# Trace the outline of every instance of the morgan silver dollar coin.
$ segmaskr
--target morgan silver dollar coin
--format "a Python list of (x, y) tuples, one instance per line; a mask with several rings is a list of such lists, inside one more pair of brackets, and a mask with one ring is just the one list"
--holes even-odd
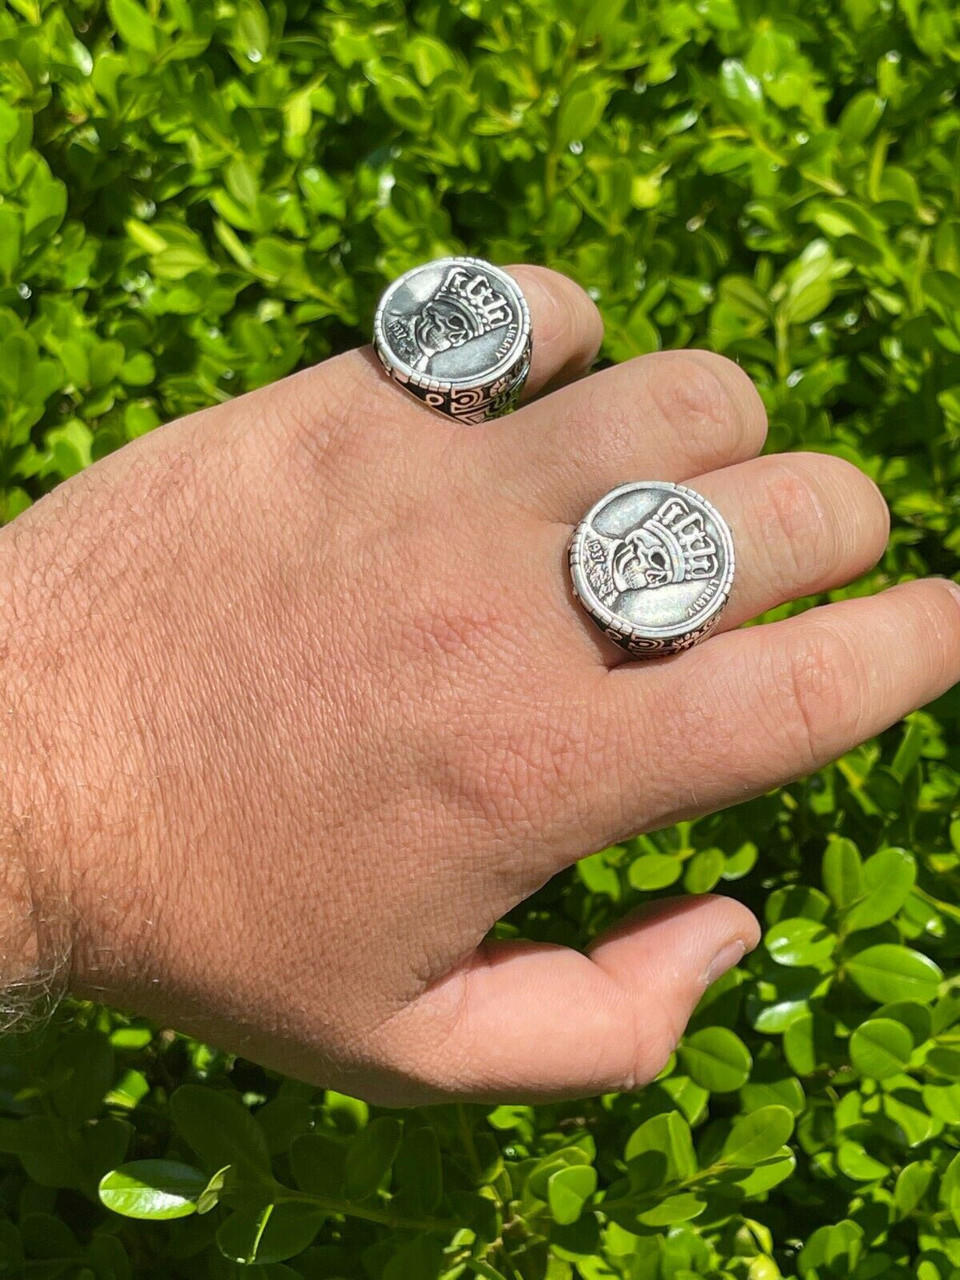
[(388, 375), (429, 406), (462, 423), (477, 424), (510, 411), (515, 405), (530, 366), (532, 343), (529, 310), (519, 286), (506, 272), (482, 260), (470, 257), (442, 258), (414, 268), (390, 284), (380, 299), (374, 320), (374, 347)]
[(592, 619), (609, 638), (635, 657), (656, 657), (685, 650), (710, 633), (728, 599), (734, 576), (734, 547), (730, 529), (715, 508), (694, 490), (671, 482), (647, 481), (620, 485), (600, 499), (577, 526), (570, 541), (569, 562), (574, 593)]

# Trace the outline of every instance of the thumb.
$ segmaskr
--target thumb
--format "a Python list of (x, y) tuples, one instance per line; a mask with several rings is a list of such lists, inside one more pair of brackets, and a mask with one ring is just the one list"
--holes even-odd
[(706, 987), (757, 945), (761, 931), (751, 912), (731, 899), (706, 895), (662, 900), (630, 916), (596, 941), (587, 955), (562, 946), (516, 941), (484, 943), (462, 966), (422, 995), (414, 1007), (418, 1043), (438, 1045), (429, 1074), (442, 1090), (489, 1101), (573, 1097), (638, 1088), (659, 1074)]

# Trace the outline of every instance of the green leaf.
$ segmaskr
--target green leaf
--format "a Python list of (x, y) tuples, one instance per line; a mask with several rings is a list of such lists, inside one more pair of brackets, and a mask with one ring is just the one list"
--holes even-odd
[(842, 1173), (855, 1181), (870, 1182), (885, 1179), (890, 1171), (887, 1164), (871, 1156), (860, 1142), (845, 1140), (839, 1144), (837, 1152), (837, 1164)]
[(818, 316), (828, 307), (834, 296), (834, 290), (828, 279), (821, 278), (806, 282), (802, 287), (791, 294), (783, 308), (783, 315), (788, 323), (798, 325), (807, 324)]
[(773, 925), (783, 920), (802, 917), (823, 922), (829, 915), (831, 908), (830, 899), (817, 889), (802, 885), (778, 887), (767, 899), (764, 910), (765, 918), (769, 925)]
[(431, 114), (418, 85), (413, 81), (402, 76), (384, 72), (377, 74), (374, 84), (385, 111), (397, 124), (416, 133), (427, 129), (431, 123)]
[(632, 861), (628, 869), (628, 879), (631, 886), (636, 889), (649, 892), (668, 886), (676, 882), (682, 874), (683, 866), (679, 859), (666, 855), (655, 853), (648, 853)]
[(850, 1054), (852, 1063), (861, 1074), (879, 1080), (901, 1073), (909, 1062), (914, 1046), (909, 1029), (901, 1023), (887, 1018), (875, 1018), (868, 1020), (855, 1029), (850, 1038)]
[(620, 878), (616, 869), (608, 864), (603, 851), (580, 860), (576, 865), (576, 871), (579, 879), (594, 893), (607, 895), (615, 901), (620, 899)]
[(452, 52), (442, 41), (422, 34), (418, 34), (407, 44), (406, 55), (414, 69), (421, 84), (426, 87), (444, 73), (456, 69), (456, 62)]
[(679, 1046), (679, 1054), (686, 1070), (697, 1083), (712, 1092), (729, 1092), (741, 1087), (749, 1077), (752, 1061), (749, 1051), (736, 1034), (727, 1028), (714, 1026), (702, 1029), (685, 1038)]
[(210, 1172), (229, 1165), (251, 1172), (270, 1170), (270, 1158), (263, 1131), (237, 1095), (193, 1084), (185, 1084), (172, 1095), (170, 1105), (173, 1118), (178, 1130)]
[(747, 71), (742, 62), (728, 57), (722, 63), (720, 69), (720, 88), (737, 118), (752, 123), (759, 123), (763, 117), (763, 93), (759, 80)]
[(881, 1111), (902, 1133), (902, 1142), (909, 1147), (915, 1147), (927, 1141), (937, 1126), (929, 1110), (921, 1090), (905, 1086), (914, 1084), (910, 1077), (899, 1077), (894, 1088), (894, 1079), (888, 1082), (881, 1099)]
[(362, 1199), (374, 1193), (390, 1170), (397, 1155), (402, 1137), (403, 1127), (399, 1121), (390, 1117), (379, 1117), (371, 1122), (351, 1143), (347, 1151), (345, 1166), (345, 1192), (352, 1199)]
[(787, 966), (806, 966), (819, 967), (830, 960), (836, 945), (836, 936), (818, 921), (805, 918), (794, 918), (779, 921), (767, 933), (764, 940), (767, 951), (777, 963)]
[(848, 906), (860, 897), (863, 892), (862, 861), (856, 846), (852, 840), (835, 836), (828, 844), (824, 856), (822, 873), (824, 885), (835, 907), (843, 909)]
[(677, 1110), (654, 1115), (633, 1131), (626, 1144), (624, 1155), (631, 1184), (636, 1189), (645, 1189), (683, 1180), (695, 1174), (698, 1167), (689, 1125)]
[(938, 308), (945, 317), (956, 314), (960, 309), (960, 277), (944, 271), (926, 271), (923, 276), (923, 288), (927, 299)]
[(311, 1126), (311, 1110), (304, 1098), (277, 1096), (257, 1111), (255, 1118), (258, 1126), (263, 1130), (271, 1156), (287, 1152), (297, 1137), (306, 1133)]
[(549, 1179), (556, 1172), (564, 1168), (584, 1165), (590, 1163), (590, 1155), (579, 1146), (566, 1146), (544, 1156), (534, 1164), (530, 1170), (527, 1182), (527, 1191), (541, 1200), (547, 1200)]
[(550, 1177), (548, 1184), (548, 1201), (551, 1212), (556, 1222), (562, 1225), (569, 1225), (579, 1218), (587, 1202), (593, 1195), (597, 1186), (597, 1174), (595, 1169), (588, 1165), (577, 1165), (559, 1170)]
[(960, 1123), (960, 1083), (945, 1084), (931, 1082), (923, 1086), (922, 1093), (923, 1102), (930, 1115), (952, 1126)]
[(20, 194), (24, 204), (22, 228), (23, 236), (23, 252), (37, 248), (60, 227), (66, 212), (67, 204), (67, 194), (64, 184), (53, 177), (46, 162), (31, 154), (31, 163), (22, 181)]
[(588, 137), (597, 126), (602, 118), (608, 99), (608, 93), (601, 81), (593, 84), (581, 86), (564, 98), (559, 108), (556, 127), (557, 146), (565, 147), (574, 140), (582, 140)]
[(226, 187), (235, 200), (242, 206), (254, 206), (259, 196), (259, 185), (254, 167), (243, 157), (236, 156), (225, 168), (223, 176)]
[(923, 721), (915, 715), (907, 719), (903, 737), (890, 767), (893, 774), (902, 782), (907, 779), (920, 761), (926, 737)]
[(898, 1175), (894, 1190), (894, 1201), (902, 1216), (908, 1216), (919, 1206), (932, 1182), (934, 1175), (934, 1166), (928, 1161), (917, 1161), (905, 1166)]
[(0, 272), (8, 283), (12, 281), (17, 270), (21, 251), (21, 242), (22, 220), (18, 212), (9, 207), (0, 206)]
[(726, 1164), (749, 1167), (776, 1155), (791, 1135), (794, 1125), (794, 1116), (785, 1106), (767, 1105), (749, 1114), (736, 1118), (721, 1151), (721, 1160)]
[(690, 1124), (696, 1123), (703, 1115), (709, 1101), (709, 1092), (684, 1075), (672, 1075), (658, 1081), (658, 1087), (672, 1100), (682, 1117)]
[(134, 0), (107, 0), (107, 10), (114, 25), (125, 42), (135, 48), (154, 55), (158, 49), (157, 30), (153, 20), (142, 6)]
[(909, 948), (887, 944), (879, 944), (865, 949), (848, 958), (844, 963), (845, 970), (861, 990), (869, 997), (881, 1003), (902, 1000), (911, 1000), (926, 1004), (935, 1000), (943, 975), (938, 966), (923, 954)]
[(874, 1017), (891, 1019), (908, 1027), (914, 1046), (923, 1045), (932, 1035), (932, 1021), (931, 1010), (926, 1006), (913, 1001), (898, 1001), (883, 1005), (875, 1012)]
[(748, 1201), (767, 1192), (792, 1177), (796, 1168), (796, 1157), (786, 1148), (782, 1148), (779, 1152), (750, 1168), (737, 1172), (729, 1183), (725, 1181), (717, 1185), (718, 1194), (729, 1195), (732, 1191), (738, 1199)]
[(688, 863), (684, 875), (684, 887), (688, 893), (697, 894), (706, 893), (713, 889), (723, 874), (726, 862), (723, 852), (718, 847), (698, 851)]
[(332, 1198), (341, 1197), (344, 1193), (346, 1159), (348, 1145), (344, 1139), (318, 1132), (302, 1135), (295, 1140), (290, 1151), (291, 1168), (297, 1186), (312, 1194)]
[(214, 1173), (207, 1182), (203, 1190), (197, 1198), (196, 1205), (197, 1213), (201, 1215), (208, 1213), (220, 1203), (221, 1196), (225, 1188), (232, 1167), (227, 1165)]
[(429, 1235), (419, 1235), (402, 1245), (391, 1255), (382, 1272), (382, 1280), (438, 1280), (445, 1270), (442, 1246), (439, 1240)]
[(863, 90), (852, 98), (845, 106), (839, 118), (838, 125), (841, 135), (849, 142), (858, 143), (864, 141), (872, 132), (881, 119), (886, 105), (885, 100), (870, 90)]
[(206, 1174), (188, 1165), (174, 1161), (145, 1159), (124, 1164), (104, 1175), (98, 1189), (101, 1202), (109, 1209), (126, 1217), (140, 1219), (165, 1220), (188, 1216), (196, 1212), (196, 1202), (208, 1182)]
[(34, 379), (34, 374), (39, 354), (35, 340), (27, 332), (15, 330), (6, 336), (0, 336), (0, 391), (5, 390), (13, 397), (29, 399)]
[(751, 278), (742, 276), (728, 275), (721, 280), (718, 291), (719, 299), (745, 320), (753, 322), (759, 321), (766, 325), (771, 317), (771, 307), (769, 297), (759, 289)]
[(651, 1208), (642, 1210), (636, 1214), (638, 1222), (645, 1227), (665, 1227), (692, 1220), (701, 1214), (707, 1206), (707, 1199), (701, 1194), (691, 1191), (677, 1193), (666, 1197)]
[(269, 19), (265, 9), (259, 0), (240, 0), (237, 9), (235, 33), (235, 46), (245, 60), (255, 63), (260, 62), (269, 51), (270, 43), (270, 32)]
[(960, 1081), (960, 1049), (947, 1046), (939, 1046), (931, 1049), (926, 1055), (925, 1064), (930, 1070), (952, 1079)]
[(815, 1269), (829, 1267), (832, 1274), (838, 1275), (852, 1272), (860, 1258), (863, 1244), (863, 1230), (858, 1223), (845, 1219), (833, 1225), (820, 1227), (812, 1232), (800, 1253), (798, 1261), (800, 1274), (806, 1276)]
[[(57, 1069), (64, 1079), (52, 1092), (51, 1098), (57, 1111), (61, 1114), (79, 1120), (92, 1118), (101, 1112), (104, 1096), (113, 1084), (115, 1072), (113, 1048), (108, 1037), (99, 1031), (88, 1030), (74, 1032), (62, 1042), (57, 1052)], [(83, 428), (86, 453), (83, 463), (89, 463), (89, 429)], [(71, 462), (60, 471), (65, 475), (81, 468)], [(48, 444), (56, 446), (50, 431), (47, 435)]]
[(741, 1088), (742, 1111), (749, 1113), (770, 1105), (785, 1106), (795, 1117), (805, 1111), (806, 1100), (803, 1088), (796, 1077), (789, 1074), (785, 1064), (770, 1068), (770, 1075), (764, 1072), (765, 1062), (755, 1063), (751, 1079)]
[(76, 1128), (73, 1122), (53, 1116), (36, 1114), (26, 1116), (15, 1122), (17, 1131), (14, 1149), (29, 1177), (43, 1187), (79, 1187), (85, 1179), (76, 1137)]
[(418, 1217), (428, 1216), (436, 1209), (442, 1197), (443, 1181), (441, 1154), (436, 1131), (431, 1127), (414, 1128), (408, 1123), (394, 1163), (395, 1200), (405, 1213)]
[(811, 1075), (831, 1059), (835, 1038), (832, 1021), (816, 1011), (803, 1014), (790, 1024), (783, 1036), (783, 1048), (786, 1059), (795, 1072), (801, 1077)]
[(325, 1220), (325, 1213), (312, 1206), (296, 1203), (280, 1203), (239, 1209), (232, 1213), (220, 1226), (216, 1235), (217, 1246), (225, 1257), (241, 1265), (262, 1264), (281, 1261), (301, 1253), (310, 1246)]
[[(40, 1212), (26, 1212), (20, 1218), (20, 1229), (23, 1246), (27, 1254), (36, 1259), (60, 1260), (61, 1268), (63, 1259), (82, 1259), (82, 1251), (75, 1235), (67, 1224), (52, 1214)], [(49, 1272), (41, 1270), (40, 1275), (51, 1274), (56, 1275), (60, 1268), (52, 1267)], [(37, 1266), (36, 1261), (30, 1270)]]
[(867, 860), (863, 867), (863, 896), (849, 907), (843, 921), (843, 931), (847, 933), (874, 927), (893, 917), (900, 910), (913, 888), (916, 878), (916, 862), (911, 854), (900, 848), (888, 848), (880, 851)]

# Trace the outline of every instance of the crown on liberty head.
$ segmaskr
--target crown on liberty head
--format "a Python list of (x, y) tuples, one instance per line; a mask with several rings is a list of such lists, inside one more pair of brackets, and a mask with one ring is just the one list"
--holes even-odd
[(719, 570), (719, 558), (717, 545), (707, 532), (703, 514), (691, 506), (679, 495), (671, 495), (655, 512), (640, 523), (635, 531), (649, 552), (656, 549), (664, 553), (670, 574), (668, 581), (674, 583), (697, 579), (705, 579), (715, 576)]
[[(473, 273), (458, 264), (448, 270), (441, 283), (430, 296), (422, 301), (417, 311), (407, 315), (392, 315), (386, 320), (385, 328), (394, 351), (416, 371), (426, 371), (432, 357), (441, 351), (456, 347), (510, 324), (513, 317), (511, 307), (506, 297), (492, 286), (488, 277), (481, 272)], [(457, 324), (450, 324), (451, 317), (456, 317)]]
[(506, 297), (492, 286), (488, 277), (481, 273), (473, 274), (460, 265), (451, 268), (441, 284), (428, 301), (434, 302), (441, 301), (455, 308), (467, 325), (472, 339), (509, 324), (512, 317), (511, 307)]
[(719, 554), (717, 546), (706, 529), (703, 515), (678, 495), (671, 495), (658, 508), (620, 536), (613, 537), (595, 530), (585, 543), (585, 572), (594, 591), (602, 603), (610, 607), (623, 592), (663, 587), (693, 580), (711, 578), (719, 572)]

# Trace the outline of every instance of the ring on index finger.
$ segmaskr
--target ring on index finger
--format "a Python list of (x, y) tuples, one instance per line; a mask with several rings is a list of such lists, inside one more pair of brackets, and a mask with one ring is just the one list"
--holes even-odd
[(423, 264), (398, 277), (382, 294), (374, 319), (374, 347), (388, 375), (428, 406), (461, 423), (477, 424), (510, 411), (515, 405), (530, 368), (532, 349), (530, 313), (520, 288), (510, 274), (476, 257), (447, 257)]

